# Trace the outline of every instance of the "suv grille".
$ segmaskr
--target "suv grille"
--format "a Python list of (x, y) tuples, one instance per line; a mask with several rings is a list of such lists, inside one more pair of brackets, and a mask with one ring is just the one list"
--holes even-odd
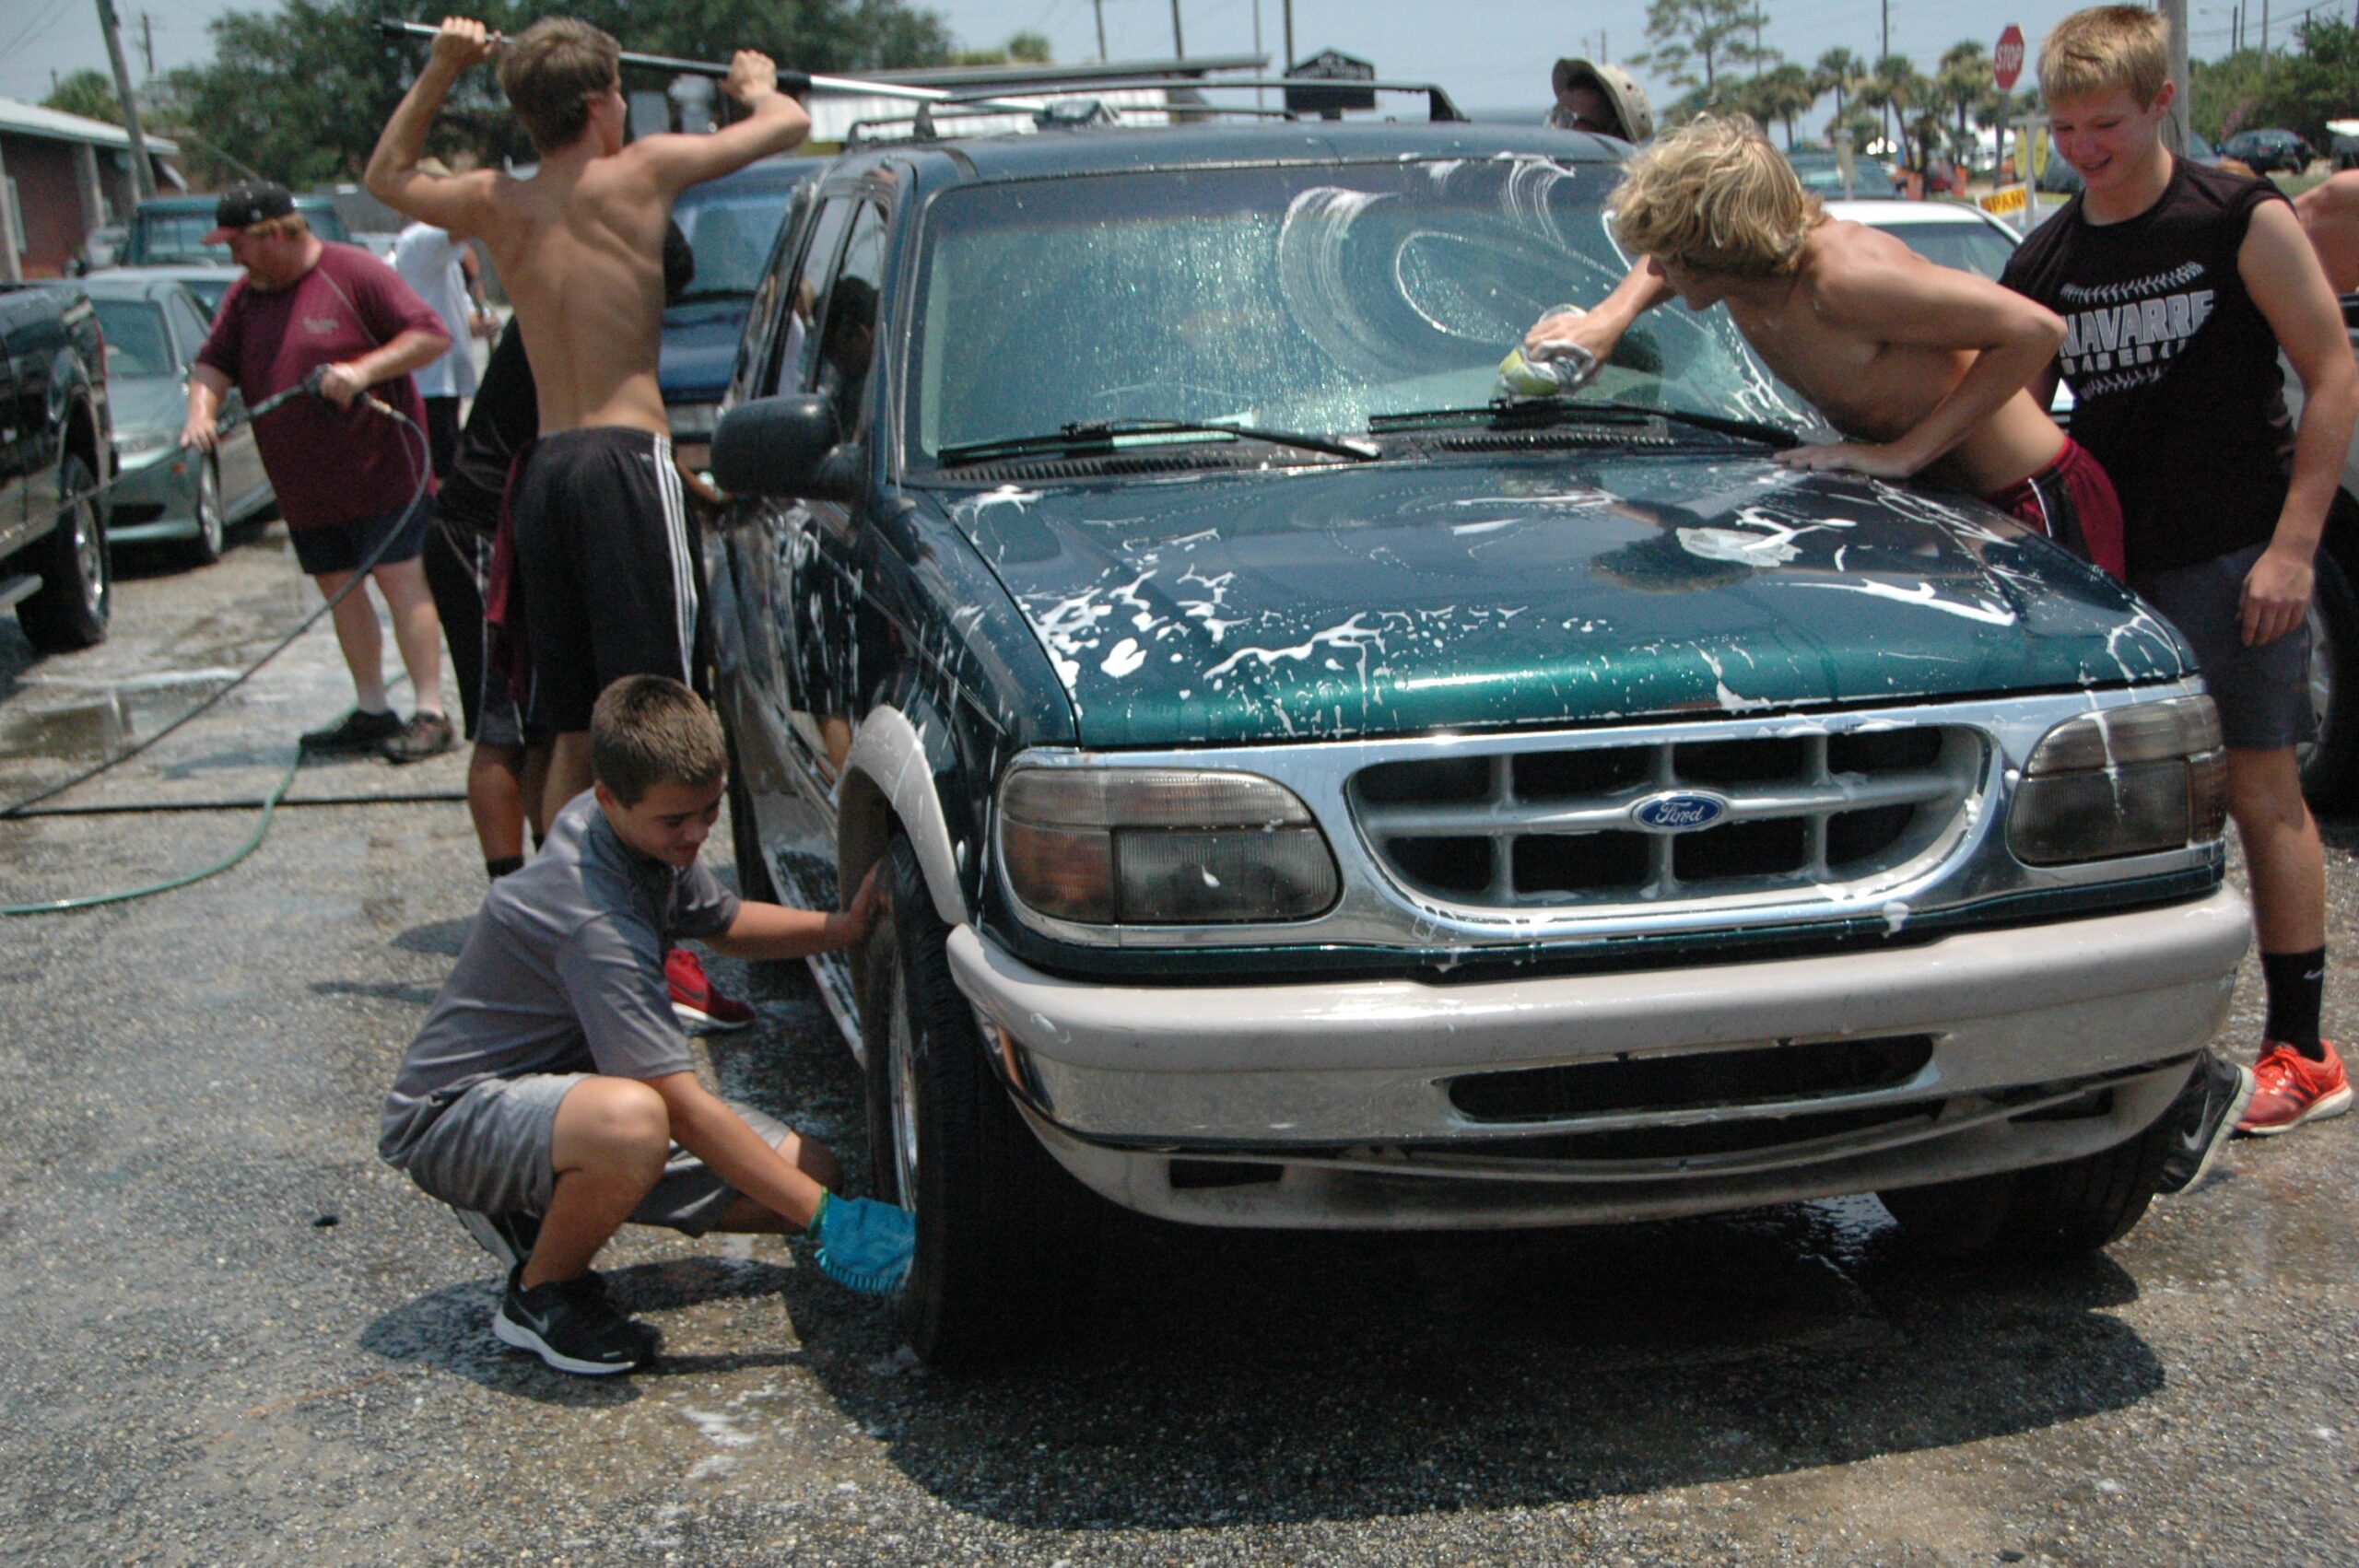
[[(1374, 764), (1355, 775), (1348, 792), (1356, 823), (1387, 873), (1415, 892), (1455, 904), (1490, 907), (1584, 907), (1641, 903), (1653, 914), (1716, 897), (1834, 886), (1848, 892), (1890, 878), (1964, 825), (1984, 766), (1984, 741), (1966, 727), (1922, 726), (1792, 736), (1568, 746)], [(1650, 813), (1673, 825), (1644, 825), (1637, 809), (1667, 795), (1680, 797), (1681, 809)], [(1718, 806), (1710, 826), (1686, 823)]]

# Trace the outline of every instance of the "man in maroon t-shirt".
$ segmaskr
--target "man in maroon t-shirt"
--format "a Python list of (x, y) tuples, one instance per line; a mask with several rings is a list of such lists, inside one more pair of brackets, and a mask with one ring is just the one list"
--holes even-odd
[(358, 706), (338, 723), (301, 736), (306, 750), (381, 751), (396, 761), (416, 760), (451, 749), (454, 742), (440, 690), (441, 630), (420, 561), (431, 486), (418, 436), (357, 402), (367, 389), (423, 428), (424, 407), (408, 373), (445, 353), (450, 342), (440, 317), (402, 283), (391, 267), (357, 247), (324, 243), (312, 235), (284, 186), (249, 181), (224, 193), (207, 242), (228, 242), (233, 260), (247, 271), (225, 297), (191, 377), (183, 445), (201, 451), (215, 444), (218, 406), (233, 385), (252, 405), (322, 372), (318, 397), (296, 398), (255, 421), (257, 440), (299, 563), (331, 599), (391, 533), (370, 572), (392, 614), (395, 638), (417, 697), (417, 712), (405, 726), (392, 711), (386, 696), (377, 614), (363, 588), (344, 596), (333, 613), (339, 645), (356, 687)]

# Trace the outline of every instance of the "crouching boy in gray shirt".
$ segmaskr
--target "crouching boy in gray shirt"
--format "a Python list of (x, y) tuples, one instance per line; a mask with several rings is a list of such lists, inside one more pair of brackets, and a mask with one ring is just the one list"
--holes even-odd
[(656, 1335), (608, 1304), (591, 1260), (625, 1222), (704, 1231), (808, 1233), (822, 1271), (856, 1290), (884, 1294), (898, 1287), (913, 1249), (911, 1216), (892, 1206), (833, 1195), (840, 1167), (827, 1150), (757, 1110), (721, 1100), (703, 1086), (669, 1000), (663, 954), (675, 940), (693, 937), (734, 957), (792, 960), (862, 941), (879, 905), (873, 877), (844, 910), (825, 914), (739, 900), (698, 861), (725, 787), (725, 746), (717, 720), (685, 685), (644, 674), (615, 681), (594, 705), (590, 737), (594, 786), (558, 812), (544, 847), (525, 868), (496, 882), (398, 1073), (381, 1121), (381, 1155), (456, 1211), (483, 1245), (511, 1266), (494, 1334), (561, 1370), (595, 1375), (630, 1371), (653, 1356)]

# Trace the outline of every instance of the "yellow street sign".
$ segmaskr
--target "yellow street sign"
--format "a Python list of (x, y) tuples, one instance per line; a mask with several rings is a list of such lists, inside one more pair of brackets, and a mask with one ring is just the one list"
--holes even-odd
[(2050, 146), (2048, 128), (2043, 124), (2035, 127), (2033, 131), (2029, 162), (2030, 181), (2036, 184), (2042, 179), (2048, 160)]
[(2013, 216), (2025, 210), (2027, 204), (2027, 187), (2021, 184), (2013, 184), (1996, 189), (1978, 198), (1978, 203), (1984, 210), (2000, 216)]

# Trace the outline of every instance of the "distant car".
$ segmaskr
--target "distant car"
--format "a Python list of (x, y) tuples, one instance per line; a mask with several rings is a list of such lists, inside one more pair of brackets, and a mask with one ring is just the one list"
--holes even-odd
[[(1838, 155), (1831, 148), (1800, 148), (1789, 150), (1786, 155), (1805, 190), (1825, 200), (1846, 197)], [(1880, 158), (1862, 155), (1855, 156), (1852, 195), (1864, 198), (1883, 197), (1899, 189), (1905, 179), (1892, 164)]]
[[(171, 278), (136, 271), (93, 275), (84, 282), (103, 330), (119, 481), (113, 493), (110, 536), (115, 544), (174, 540), (198, 566), (217, 561), (224, 550), (228, 527), (269, 509), (275, 497), (249, 424), (228, 430), (210, 457), (189, 452), (179, 442), (186, 415), (188, 374), (207, 331), (207, 319), (185, 286)], [(240, 405), (233, 389), (229, 406)]]
[(2229, 137), (2221, 148), (2224, 156), (2242, 161), (2259, 175), (2282, 170), (2299, 174), (2318, 156), (2314, 147), (2297, 134), (2283, 129), (2258, 129), (2239, 132)]
[(146, 277), (180, 283), (194, 296), (208, 323), (217, 311), (229, 287), (244, 275), (241, 269), (234, 265), (173, 263), (151, 265), (111, 267), (92, 278)]
[[(139, 204), (132, 217), (128, 242), (121, 260), (127, 265), (196, 263), (225, 266), (230, 259), (226, 244), (205, 245), (202, 237), (214, 228), (217, 197), (208, 194), (153, 198)], [(296, 210), (306, 218), (313, 233), (323, 240), (342, 241), (350, 238), (346, 225), (330, 198), (299, 194), (295, 199)]]
[(673, 212), (695, 255), (695, 275), (685, 293), (666, 308), (663, 326), (659, 379), (676, 443), (698, 447), (710, 441), (721, 398), (729, 381), (745, 320), (796, 193), (827, 159), (780, 157), (764, 159), (734, 173), (693, 186), (676, 200)]

